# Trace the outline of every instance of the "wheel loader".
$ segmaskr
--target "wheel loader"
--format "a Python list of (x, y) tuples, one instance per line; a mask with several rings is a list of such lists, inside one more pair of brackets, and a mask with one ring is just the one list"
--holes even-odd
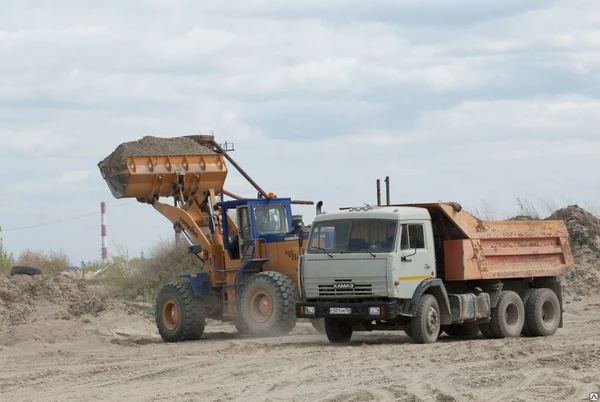
[[(97, 165), (115, 198), (135, 198), (140, 202), (149, 204), (173, 223), (174, 229), (189, 242), (188, 250), (199, 258), (201, 267), (200, 272), (181, 275), (181, 280), (164, 285), (157, 296), (155, 318), (160, 335), (166, 342), (174, 342), (200, 339), (204, 331), (206, 318), (232, 322), (240, 333), (261, 336), (283, 335), (289, 333), (296, 325), (295, 306), (298, 300), (297, 283), (297, 263), (301, 251), (299, 238), (306, 239), (309, 235), (303, 228), (302, 215), (293, 215), (291, 205), (314, 203), (277, 197), (259, 187), (231, 157), (228, 149), (215, 142), (214, 136), (187, 136), (167, 139), (144, 137), (135, 148), (129, 142)], [(243, 198), (224, 190), (224, 184), (228, 172), (226, 159), (258, 190), (258, 198)], [(173, 206), (160, 200), (164, 197), (173, 197)], [(233, 199), (225, 202), (224, 195)]]

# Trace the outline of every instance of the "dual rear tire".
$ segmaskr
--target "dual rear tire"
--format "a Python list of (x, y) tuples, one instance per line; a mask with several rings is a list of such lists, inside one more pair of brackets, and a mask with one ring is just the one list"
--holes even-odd
[(550, 289), (544, 288), (526, 290), (521, 296), (512, 291), (502, 291), (496, 307), (491, 310), (490, 322), (478, 326), (485, 338), (498, 339), (512, 337), (516, 337), (522, 334), (526, 336), (548, 336), (555, 333), (560, 323), (560, 305), (557, 295)]

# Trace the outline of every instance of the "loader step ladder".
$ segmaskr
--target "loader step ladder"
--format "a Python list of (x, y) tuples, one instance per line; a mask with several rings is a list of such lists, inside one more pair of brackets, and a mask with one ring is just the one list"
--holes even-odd
[[(246, 260), (239, 269), (233, 269), (223, 270), (222, 274), (223, 276), (222, 294), (223, 306), (223, 317), (235, 318), (237, 314), (237, 306), (242, 290), (244, 279), (244, 274), (254, 274), (262, 271), (263, 265), (270, 259), (266, 258), (258, 259)], [(226, 282), (226, 276), (227, 272), (234, 272), (237, 271), (233, 285)], [(228, 295), (232, 294), (227, 290), (234, 289), (233, 294), (234, 298), (228, 299)]]

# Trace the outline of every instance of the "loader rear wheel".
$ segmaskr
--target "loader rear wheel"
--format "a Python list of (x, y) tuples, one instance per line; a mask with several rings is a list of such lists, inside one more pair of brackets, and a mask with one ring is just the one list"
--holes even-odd
[(255, 336), (275, 336), (288, 334), (296, 325), (295, 306), (298, 300), (296, 289), (290, 278), (280, 273), (268, 271), (259, 273), (251, 277), (246, 284), (241, 298), (240, 313), (240, 320), (248, 329), (248, 333)]
[(554, 291), (547, 288), (540, 288), (533, 291), (526, 305), (526, 321), (532, 336), (548, 336), (554, 334), (558, 328), (560, 321), (560, 303)]
[(162, 338), (167, 342), (175, 342), (200, 339), (203, 333), (205, 326), (205, 318), (201, 303), (195, 296), (189, 282), (179, 281), (165, 285), (160, 291), (156, 301), (155, 318), (158, 330)]
[(325, 318), (325, 331), (328, 338), (331, 343), (347, 343), (351, 338), (353, 331), (353, 329), (350, 323), (337, 319)]
[(516, 293), (512, 291), (502, 291), (496, 307), (491, 310), (491, 319), (490, 323), (480, 325), (481, 332), (487, 338), (494, 338), (499, 339), (509, 337), (515, 337), (520, 335), (524, 324), (524, 307), (521, 297)]
[(423, 344), (436, 342), (440, 334), (441, 328), (441, 316), (438, 302), (434, 296), (430, 294), (426, 294), (422, 296), (417, 308), (415, 315), (412, 319), (411, 325), (413, 337), (416, 342)]

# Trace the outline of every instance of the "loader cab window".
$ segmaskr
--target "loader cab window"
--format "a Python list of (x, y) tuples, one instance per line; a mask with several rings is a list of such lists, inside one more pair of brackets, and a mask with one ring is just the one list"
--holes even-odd
[(402, 224), (401, 231), (401, 250), (405, 250), (424, 249), (425, 247), (423, 224)]
[(285, 205), (255, 205), (253, 208), (255, 228), (259, 234), (284, 234), (290, 232)]

